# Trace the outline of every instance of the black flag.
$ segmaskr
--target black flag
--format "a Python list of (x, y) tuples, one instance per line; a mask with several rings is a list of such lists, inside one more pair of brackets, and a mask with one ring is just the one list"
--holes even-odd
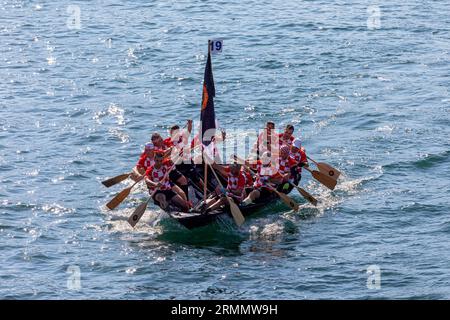
[[(201, 109), (201, 114), (200, 118), (201, 122), (201, 133), (202, 141), (205, 146), (209, 145), (211, 141), (209, 140), (215, 135), (215, 130), (209, 132), (205, 138), (205, 133), (208, 130), (216, 128), (215, 117), (214, 103), (213, 99), (215, 96), (215, 89), (211, 61), (210, 49), (208, 49), (208, 57), (207, 62), (205, 67), (203, 87), (203, 91)], [(205, 139), (208, 141), (203, 141)]]

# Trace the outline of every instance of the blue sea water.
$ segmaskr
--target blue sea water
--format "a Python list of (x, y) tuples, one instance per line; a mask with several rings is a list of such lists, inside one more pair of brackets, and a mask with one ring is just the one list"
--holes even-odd
[[(278, 1), (43, 1), (0, 1), (0, 283), (0, 298), (7, 299), (450, 299), (449, 207), (450, 203), (450, 20), (447, 1)], [(335, 191), (329, 191), (305, 173), (301, 184), (321, 201), (315, 209), (294, 192), (292, 197), (302, 205), (299, 213), (292, 212), (279, 202), (264, 209), (237, 229), (230, 220), (190, 232), (168, 218), (153, 226), (149, 223), (161, 212), (153, 204), (134, 230), (124, 221), (146, 196), (142, 190), (136, 190), (118, 210), (108, 211), (103, 205), (130, 182), (107, 189), (100, 184), (103, 179), (128, 171), (135, 163), (144, 144), (154, 130), (164, 135), (172, 124), (198, 119), (208, 38), (224, 39), (223, 53), (213, 57), (216, 114), (221, 126), (229, 130), (262, 128), (267, 120), (275, 120), (278, 129), (292, 122), (310, 157), (336, 166), (343, 174)]]

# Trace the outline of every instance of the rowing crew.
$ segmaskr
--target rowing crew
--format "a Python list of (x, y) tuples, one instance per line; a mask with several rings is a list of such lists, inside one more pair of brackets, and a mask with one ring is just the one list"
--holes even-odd
[(222, 190), (216, 190), (216, 193), (220, 194), (220, 199), (209, 201), (206, 210), (211, 211), (227, 204), (226, 196), (230, 197), (237, 205), (247, 205), (251, 204), (260, 198), (263, 199), (269, 197), (275, 189), (281, 192), (287, 192), (291, 184), (298, 185), (301, 179), (302, 167), (308, 166), (308, 163), (305, 151), (299, 139), (295, 139), (291, 146), (285, 145), (281, 146), (278, 164), (274, 163), (271, 153), (267, 151), (263, 153), (259, 160), (252, 164), (250, 161), (245, 161), (244, 164), (234, 163), (228, 166), (223, 166), (214, 164), (213, 168), (220, 172), (227, 180), (227, 186)]
[[(259, 198), (265, 198), (276, 188), (280, 191), (288, 190), (290, 184), (298, 185), (301, 178), (301, 168), (308, 165), (306, 154), (300, 140), (293, 137), (294, 127), (287, 124), (284, 133), (277, 135), (271, 135), (275, 127), (273, 122), (267, 122), (265, 132), (259, 136), (254, 148), (257, 153), (257, 161), (248, 160), (242, 165), (236, 163), (229, 166), (214, 164), (213, 168), (221, 173), (228, 183), (224, 190), (216, 190), (219, 200), (211, 199), (206, 205), (206, 210), (213, 210), (226, 203), (225, 194), (231, 197), (238, 204), (247, 205), (254, 202)], [(164, 140), (157, 132), (153, 134), (150, 142), (145, 145), (145, 149), (133, 171), (132, 178), (136, 181), (144, 178), (150, 193), (154, 192), (153, 197), (154, 203), (165, 209), (170, 202), (186, 212), (193, 206), (189, 199), (188, 179), (179, 171), (175, 167), (173, 162), (167, 158), (174, 149), (178, 155), (183, 156), (183, 149), (188, 143), (188, 138), (192, 129), (192, 120), (187, 121), (187, 131), (180, 132), (179, 126), (173, 126), (170, 130), (171, 137)], [(272, 160), (271, 148), (274, 136), (277, 137), (280, 145), (279, 158), (276, 154)], [(199, 179), (195, 182), (203, 188), (203, 181)], [(168, 173), (169, 180), (165, 179)]]

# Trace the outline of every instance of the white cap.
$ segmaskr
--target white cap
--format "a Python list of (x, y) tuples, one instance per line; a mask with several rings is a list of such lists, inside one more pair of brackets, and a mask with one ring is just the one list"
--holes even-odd
[(297, 138), (293, 141), (293, 146), (299, 149), (301, 148), (302, 144), (301, 140)]

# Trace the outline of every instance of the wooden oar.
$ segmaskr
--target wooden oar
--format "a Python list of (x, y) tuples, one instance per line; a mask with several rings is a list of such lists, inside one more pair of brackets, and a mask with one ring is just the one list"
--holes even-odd
[[(280, 192), (274, 188), (270, 186), (270, 189), (276, 193), (284, 203), (285, 203), (295, 211), (298, 211), (299, 207), (298, 203), (296, 202), (286, 194)], [(234, 155), (234, 158), (237, 160), (242, 162), (243, 160), (236, 155)], [(253, 171), (253, 169), (246, 165), (245, 162), (243, 162), (245, 167), (249, 170), (252, 171)], [(317, 204), (317, 199), (316, 202)]]
[(102, 182), (103, 185), (109, 188), (110, 187), (121, 182), (126, 179), (130, 176), (130, 173), (126, 173), (119, 175), (115, 177), (108, 179)]
[[(245, 219), (236, 203), (225, 193), (226, 194), (224, 194), (229, 204), (232, 215), (235, 222), (238, 226), (241, 226), (245, 221)], [(208, 164), (216, 179), (221, 187), (222, 188), (224, 187), (223, 186), (220, 180), (215, 171), (209, 162), (208, 163)]]
[(316, 165), (320, 172), (321, 172), (336, 180), (338, 179), (341, 173), (340, 171), (330, 165), (326, 163), (321, 162), (317, 162), (308, 156), (306, 157), (313, 162)]
[(105, 205), (111, 210), (115, 209), (118, 205), (123, 202), (123, 201), (130, 193), (132, 188), (138, 183), (144, 179), (142, 178), (138, 179), (133, 185), (129, 187), (124, 189), (120, 192), (110, 201)]
[(297, 212), (299, 210), (299, 206), (297, 202), (296, 202), (291, 198), (285, 194), (281, 192), (280, 192), (273, 187), (269, 185), (269, 189), (276, 193), (283, 202), (293, 210)]
[(152, 196), (150, 196), (147, 200), (147, 201), (141, 204), (136, 208), (131, 216), (127, 220), (129, 224), (133, 227), (134, 227), (141, 218), (145, 212), (149, 202), (152, 198)]
[(294, 186), (301, 195), (308, 201), (316, 207), (318, 202), (317, 199), (312, 196), (312, 195), (302, 188), (297, 186), (290, 182), (290, 184)]
[[(144, 214), (149, 202), (153, 197), (155, 193), (159, 190), (159, 188), (155, 188), (146, 202), (143, 203), (138, 206), (133, 213), (128, 219), (129, 224), (133, 227), (134, 227)], [(176, 163), (180, 158), (179, 154), (176, 160), (174, 161), (172, 166), (167, 171), (160, 182), (161, 184), (165, 182), (165, 181), (169, 176), (169, 174), (176, 165)]]
[(305, 166), (303, 168), (310, 172), (315, 179), (324, 185), (328, 188), (332, 190), (334, 190), (335, 186), (336, 186), (337, 182), (335, 179), (331, 178), (325, 174), (321, 172), (316, 170), (312, 170)]

